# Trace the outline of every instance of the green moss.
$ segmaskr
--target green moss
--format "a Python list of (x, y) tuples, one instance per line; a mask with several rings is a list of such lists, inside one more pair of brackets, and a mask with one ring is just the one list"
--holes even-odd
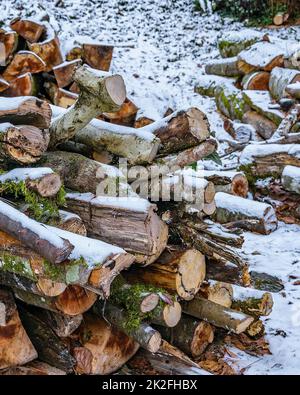
[(28, 206), (28, 214), (38, 221), (47, 222), (51, 218), (59, 216), (58, 210), (59, 206), (63, 206), (65, 203), (65, 191), (63, 187), (61, 187), (57, 195), (53, 198), (45, 198), (40, 196), (35, 192), (27, 188), (25, 181), (20, 181), (16, 182), (11, 180), (0, 183), (0, 190), (1, 195), (12, 195), (17, 199), (22, 198)]
[(4, 270), (10, 272), (15, 273), (30, 279), (36, 281), (36, 277), (34, 273), (31, 268), (30, 262), (24, 258), (12, 255), (8, 253), (3, 253), (0, 257), (0, 264), (1, 270)]

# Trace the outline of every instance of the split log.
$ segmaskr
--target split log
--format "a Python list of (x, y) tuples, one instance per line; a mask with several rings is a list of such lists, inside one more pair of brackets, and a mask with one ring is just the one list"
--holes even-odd
[(39, 128), (44, 129), (49, 128), (51, 119), (51, 110), (50, 105), (46, 102), (34, 97), (21, 97), (17, 98), (0, 98), (0, 123), (9, 122), (15, 125), (32, 125)]
[(251, 286), (251, 278), (248, 266), (238, 267), (229, 262), (220, 262), (218, 259), (208, 258), (206, 267), (207, 269), (207, 279), (211, 280), (224, 282), (232, 284), (240, 285), (246, 287)]
[(10, 22), (10, 28), (18, 33), (23, 38), (31, 43), (37, 42), (40, 38), (42, 34), (44, 31), (44, 25), (43, 25), (38, 21), (17, 17)]
[(194, 89), (195, 91), (201, 95), (211, 97), (215, 97), (217, 89), (224, 88), (232, 89), (235, 88), (236, 79), (232, 78), (227, 78), (219, 76), (206, 75), (202, 75), (198, 80), (198, 81)]
[(73, 80), (73, 75), (75, 71), (75, 70), (81, 63), (80, 59), (76, 59), (74, 60), (69, 62), (67, 61), (58, 65), (53, 67), (54, 76), (55, 76), (57, 83), (60, 88), (63, 88), (70, 85)]
[(203, 213), (207, 215), (208, 216), (212, 216), (214, 213), (216, 209), (216, 205), (214, 200), (210, 203), (204, 203), (203, 208)]
[(234, 77), (242, 75), (243, 73), (239, 70), (237, 65), (238, 61), (237, 57), (232, 57), (228, 58), (227, 56), (227, 58), (219, 60), (214, 60), (209, 63), (208, 62), (205, 66), (205, 73), (209, 75), (211, 74), (214, 75), (229, 77)]
[(61, 151), (52, 151), (44, 153), (44, 154), (39, 164), (52, 169), (60, 176), (65, 186), (75, 191), (97, 193), (101, 194), (101, 187), (103, 187), (102, 195), (105, 191), (107, 195), (117, 195), (118, 191), (121, 196), (126, 196), (131, 194), (131, 189), (129, 185), (123, 181), (124, 177), (122, 172), (115, 167), (109, 165), (105, 165), (99, 162), (89, 159), (82, 155), (74, 153)]
[(11, 292), (1, 287), (0, 292), (0, 369), (21, 365), (31, 361), (37, 357), (37, 353), (23, 327)]
[(13, 56), (17, 49), (19, 41), (19, 38), (17, 33), (13, 31), (4, 31), (4, 35), (0, 37), (0, 42), (3, 43), (5, 49), (5, 53), (0, 56), (3, 57), (3, 64), (7, 65), (11, 60)]
[(291, 84), (287, 85), (285, 89), (288, 94), (297, 99), (300, 99), (300, 83), (294, 83), (296, 84)]
[(139, 348), (139, 344), (129, 337), (123, 332), (111, 326), (103, 319), (91, 314), (85, 314), (84, 321), (79, 329), (78, 334), (82, 346), (73, 348), (73, 354), (76, 360), (76, 372), (82, 374), (98, 374), (96, 375), (110, 374), (121, 368), (136, 352)]
[(247, 143), (251, 140), (255, 130), (252, 126), (247, 124), (247, 122), (245, 123), (237, 122), (233, 122), (230, 120), (226, 118), (224, 121), (224, 128), (230, 135), (235, 140), (241, 143)]
[(5, 97), (28, 96), (33, 96), (37, 95), (39, 90), (38, 83), (35, 76), (30, 73), (26, 73), (19, 76), (14, 80), (10, 82), (8, 89), (7, 89), (3, 92), (3, 96)]
[(2, 151), (0, 154), (0, 161), (4, 167), (8, 166), (10, 162), (15, 162), (23, 165), (36, 163), (40, 158), (42, 154), (46, 151), (48, 145), (49, 137), (48, 133), (41, 130), (35, 126), (23, 125), (15, 126), (10, 123), (6, 122), (0, 124), (0, 138)]
[(10, 85), (8, 82), (1, 78), (0, 79), (0, 92), (2, 92), (8, 89)]
[(281, 182), (283, 186), (287, 191), (294, 192), (298, 194), (300, 194), (300, 169), (299, 167), (291, 166), (285, 166), (283, 170), (281, 180)]
[(240, 227), (246, 230), (263, 234), (268, 234), (277, 229), (278, 224), (275, 212), (272, 206), (267, 204), (245, 199), (237, 196), (233, 196), (222, 192), (218, 192), (215, 197), (217, 209), (215, 215), (215, 220), (222, 224), (231, 224), (231, 226)]
[(168, 236), (168, 229), (167, 225), (163, 223), (154, 211), (156, 207), (148, 202), (147, 200), (135, 197), (111, 197), (99, 196), (95, 198), (93, 194), (73, 194), (66, 194), (68, 208), (80, 216), (84, 222), (90, 235), (110, 243), (120, 246), (129, 252), (136, 254), (137, 261), (141, 263), (146, 260), (149, 263), (157, 258), (166, 247)]
[(60, 48), (60, 43), (58, 38), (54, 32), (47, 25), (46, 29), (46, 33), (44, 33), (44, 40), (39, 42), (33, 42), (31, 43), (27, 41), (27, 44), (30, 50), (35, 53), (44, 61), (45, 65), (45, 71), (50, 72), (53, 68), (55, 66), (63, 62), (62, 54)]
[(52, 225), (64, 230), (84, 236), (87, 236), (87, 231), (82, 219), (77, 215), (63, 210), (59, 210), (59, 219), (54, 221)]
[[(156, 155), (161, 141), (151, 133), (144, 129), (140, 130), (123, 126), (113, 124), (99, 120), (93, 119), (90, 123), (83, 128), (77, 131), (74, 138), (77, 143), (81, 143), (93, 148), (96, 151), (102, 152), (104, 149), (114, 154), (127, 158), (131, 164), (136, 164), (151, 163)], [(64, 114), (66, 110), (53, 106), (52, 105), (52, 110), (55, 116)]]
[(221, 56), (224, 58), (236, 56), (243, 50), (249, 47), (259, 41), (264, 40), (262, 39), (268, 40), (268, 36), (263, 36), (259, 33), (255, 31), (248, 31), (244, 33), (240, 31), (232, 31), (230, 32), (225, 32), (222, 37), (218, 42), (218, 46)]
[(267, 177), (271, 176), (276, 177), (280, 177), (285, 166), (290, 165), (300, 167), (300, 144), (264, 144), (262, 145), (251, 145), (246, 147), (241, 154), (240, 159), (241, 169), (245, 171), (245, 173), (256, 177)]
[(242, 197), (246, 197), (248, 193), (249, 187), (247, 179), (243, 172), (233, 171), (214, 171), (204, 170), (203, 173), (204, 178), (213, 183), (215, 187), (215, 192), (225, 192), (234, 195)]
[(112, 45), (94, 44), (82, 44), (83, 56), (83, 61), (93, 68), (105, 71), (109, 71), (112, 58), (113, 52), (114, 47)]
[(135, 122), (136, 116), (138, 111), (138, 107), (129, 99), (127, 97), (117, 112), (107, 112), (98, 117), (98, 119), (102, 119), (107, 122), (109, 122), (120, 125), (133, 127)]
[(207, 321), (217, 327), (220, 327), (224, 329), (238, 334), (244, 332), (247, 328), (253, 321), (253, 317), (248, 315), (225, 307), (200, 297), (196, 297), (198, 298), (188, 302), (182, 302), (182, 306), (183, 312), (198, 319)]
[(123, 332), (128, 336), (135, 340), (142, 347), (148, 350), (152, 353), (156, 353), (159, 349), (161, 345), (162, 339), (160, 333), (149, 325), (145, 323), (142, 323), (137, 326), (131, 325), (133, 324), (128, 321), (128, 317), (125, 309), (122, 309), (114, 306), (107, 301), (104, 306), (99, 301), (94, 304), (93, 311), (94, 313), (108, 321), (114, 326), (118, 329)]
[(16, 366), (6, 369), (0, 371), (0, 377), (1, 375), (6, 376), (4, 375), (13, 376), (32, 376), (30, 375), (37, 376), (44, 375), (48, 376), (56, 375), (54, 376), (61, 375), (67, 375), (65, 374), (67, 373), (60, 369), (58, 369), (43, 362), (36, 360), (21, 366)]
[(242, 80), (242, 84), (243, 90), (261, 90), (265, 91), (269, 90), (269, 87), (270, 73), (262, 71), (255, 71), (253, 72), (245, 75)]
[(293, 84), (300, 81), (300, 71), (289, 69), (277, 67), (272, 70), (270, 77), (269, 88), (272, 97), (276, 100), (282, 99), (282, 98), (287, 96), (286, 87), (291, 84)]
[(276, 124), (272, 121), (271, 120), (255, 111), (248, 111), (242, 116), (242, 121), (252, 126), (259, 135), (265, 139), (268, 139), (272, 137), (272, 136), (275, 132), (277, 128)]
[(245, 101), (252, 109), (273, 122), (278, 126), (284, 118), (284, 113), (276, 108), (272, 108), (272, 100), (269, 92), (265, 91), (260, 91), (248, 90), (243, 92), (243, 96)]
[(174, 246), (169, 246), (157, 260), (146, 268), (136, 269), (123, 273), (126, 279), (136, 284), (142, 283), (152, 285), (163, 288), (171, 292), (176, 293), (183, 299), (188, 300), (192, 299), (199, 289), (205, 277), (205, 257), (199, 251), (192, 249), (182, 249)]
[(0, 193), (5, 192), (6, 184), (16, 184), (21, 182), (25, 183), (26, 188), (35, 192), (40, 196), (49, 198), (56, 196), (62, 186), (62, 184), (59, 175), (53, 172), (52, 168), (48, 168), (15, 168), (11, 170), (0, 175)]
[(117, 111), (126, 98), (126, 91), (123, 79), (120, 75), (106, 75), (102, 73), (89, 68), (86, 64), (77, 68), (72, 76), (80, 88), (80, 94), (78, 99), (74, 105), (64, 114), (53, 120), (50, 129), (51, 136), (50, 145), (53, 147), (64, 141), (71, 139), (75, 135), (77, 131), (83, 128), (94, 118), (104, 112)]
[(15, 54), (11, 62), (7, 67), (1, 76), (7, 81), (13, 81), (17, 77), (23, 74), (28, 72), (32, 74), (39, 73), (46, 70), (45, 69), (46, 66), (44, 61), (37, 55), (33, 52), (27, 51), (20, 51)]
[(177, 347), (182, 351), (193, 358), (198, 358), (205, 350), (207, 346), (213, 342), (214, 336), (214, 330), (212, 326), (207, 322), (198, 320), (187, 315), (183, 315), (179, 323), (173, 328), (161, 327), (157, 327), (161, 334), (163, 338), (172, 344)]
[(28, 247), (45, 258), (49, 262), (54, 264), (61, 263), (69, 257), (74, 247), (68, 240), (63, 239), (37, 222), (31, 219), (24, 214), (5, 203), (0, 200), (0, 228), (7, 233), (26, 245)]
[(254, 43), (251, 47), (244, 50), (238, 54), (238, 69), (245, 74), (251, 73), (251, 72), (259, 70), (270, 72), (273, 68), (278, 67), (282, 67), (284, 62), (284, 52), (282, 48), (278, 45), (274, 43), (270, 43), (266, 41)]
[(62, 263), (58, 265), (53, 265), (49, 262), (45, 261), (38, 255), (23, 246), (15, 239), (9, 236), (5, 232), (0, 232), (0, 265), (1, 269), (24, 276), (36, 282), (41, 279), (51, 280), (57, 283), (63, 283), (83, 286), (106, 298), (109, 296), (111, 282), (122, 270), (129, 267), (134, 262), (134, 257), (118, 247), (112, 246), (97, 240), (95, 240), (56, 228), (45, 226), (49, 229), (65, 239), (69, 240), (75, 247), (68, 261)]
[(68, 373), (72, 373), (75, 363), (75, 361), (64, 342), (57, 336), (49, 326), (39, 318), (27, 310), (24, 306), (20, 306), (19, 309), (21, 320), (32, 342), (38, 353), (38, 356), (40, 360), (56, 367)]
[(222, 306), (230, 308), (232, 306), (233, 294), (233, 288), (231, 284), (223, 282), (217, 282), (204, 283), (201, 287), (199, 293), (196, 297), (200, 296), (215, 303), (219, 304)]
[(261, 320), (257, 319), (249, 326), (245, 332), (249, 337), (255, 340), (261, 338), (265, 333), (265, 328), (264, 324)]

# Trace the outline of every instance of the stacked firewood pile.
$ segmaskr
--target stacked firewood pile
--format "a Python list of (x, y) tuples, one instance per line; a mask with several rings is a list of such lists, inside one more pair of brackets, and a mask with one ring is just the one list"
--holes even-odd
[[(271, 275), (249, 272), (246, 259), (240, 251), (244, 240), (241, 228), (266, 235), (277, 228), (277, 218), (271, 205), (247, 199), (248, 181), (243, 171), (202, 171), (201, 176), (194, 168), (196, 161), (215, 157), (217, 146), (204, 113), (196, 108), (172, 112), (160, 121), (142, 120), (145, 126), (134, 128), (133, 104), (127, 99), (123, 77), (108, 72), (113, 48), (83, 44), (73, 48), (64, 63), (60, 53), (58, 37), (50, 34), (46, 23), (18, 19), (11, 22), (12, 31), (1, 31), (1, 39), (10, 50), (7, 54), (7, 64), (2, 71), (2, 96), (0, 100), (1, 144), (0, 207), (0, 374), (108, 374), (121, 369), (132, 372), (172, 373), (235, 372), (225, 361), (227, 346), (233, 345), (267, 352), (262, 317), (271, 314), (273, 302), (270, 292), (282, 288)], [(155, 164), (162, 169), (162, 176), (150, 180), (157, 187), (170, 186), (170, 201), (165, 201), (159, 191), (155, 204), (147, 199), (147, 170), (155, 169)], [(175, 199), (178, 180), (182, 174), (190, 187), (192, 195), (201, 193), (202, 198), (191, 201), (183, 192), (180, 201)], [(242, 95), (230, 80), (221, 85), (222, 99), (230, 86), (230, 95)], [(144, 181), (137, 192), (134, 187), (136, 166), (139, 166)], [(117, 164), (119, 159), (127, 159), (130, 170), (127, 178)], [(69, 108), (59, 98), (68, 96), (75, 89), (74, 105)], [(40, 82), (38, 93), (31, 90), (35, 76)], [(228, 124), (239, 137), (239, 123)], [(284, 156), (280, 150), (280, 158), (291, 158), (291, 149)]]

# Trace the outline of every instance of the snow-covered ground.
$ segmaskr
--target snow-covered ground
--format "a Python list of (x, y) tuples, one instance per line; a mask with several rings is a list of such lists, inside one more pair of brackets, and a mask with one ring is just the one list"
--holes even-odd
[[(222, 19), (217, 15), (203, 16), (194, 11), (193, 0), (87, 0), (37, 1), (29, 0), (19, 1), (1, 0), (1, 14), (2, 20), (8, 21), (18, 14), (34, 15), (47, 13), (50, 17), (50, 21), (58, 31), (62, 43), (65, 49), (80, 35), (86, 40), (95, 40), (115, 44), (113, 70), (124, 75), (129, 96), (140, 108), (140, 113), (154, 119), (160, 119), (168, 107), (179, 109), (193, 105), (205, 109), (217, 138), (229, 137), (223, 129), (221, 119), (215, 112), (213, 101), (195, 94), (193, 90), (198, 78), (203, 72), (203, 66), (206, 61), (218, 56), (217, 41), (226, 31), (246, 29), (239, 23)], [(290, 276), (300, 277), (300, 226), (280, 224), (279, 229), (267, 237), (246, 233), (243, 250), (249, 260), (251, 268), (257, 271), (264, 271), (279, 277), (285, 282), (285, 290), (278, 294), (274, 294), (275, 304), (272, 314), (265, 321), (272, 355), (258, 358), (245, 356), (245, 353), (238, 353), (248, 374), (300, 374), (300, 286), (293, 285), (294, 280)], [(300, 27), (293, 27), (270, 31), (270, 36), (290, 40), (300, 40)]]

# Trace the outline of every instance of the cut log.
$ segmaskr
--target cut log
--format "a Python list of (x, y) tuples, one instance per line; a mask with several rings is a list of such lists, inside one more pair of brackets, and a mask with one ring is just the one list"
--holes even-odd
[(58, 369), (43, 362), (36, 360), (22, 366), (16, 366), (6, 369), (0, 371), (0, 377), (1, 375), (6, 376), (4, 375), (13, 376), (37, 376), (44, 375), (48, 376), (56, 375), (54, 376), (61, 375), (67, 375), (65, 374), (67, 373), (60, 369)]
[(249, 187), (247, 179), (243, 172), (233, 171), (214, 171), (204, 170), (203, 173), (204, 178), (213, 183), (215, 187), (215, 192), (225, 192), (234, 195), (242, 197), (246, 197), (248, 193)]
[[(213, 302), (229, 308), (232, 306), (233, 292), (233, 288), (231, 284), (223, 282), (213, 282), (211, 283), (207, 283), (202, 285), (200, 289), (199, 296), (201, 296)], [(198, 295), (196, 295), (197, 299)]]
[(49, 325), (49, 326), (55, 333), (58, 337), (63, 338), (68, 337), (74, 333), (78, 329), (81, 324), (83, 320), (82, 314), (71, 316), (69, 315), (56, 313), (48, 310), (42, 309), (35, 309), (34, 311), (36, 316), (41, 318), (40, 319), (44, 322)]
[(291, 108), (285, 117), (281, 122), (278, 127), (273, 136), (273, 138), (278, 138), (282, 136), (286, 136), (291, 132), (293, 127), (297, 122), (300, 115), (300, 104), (297, 104)]
[(25, 183), (26, 188), (35, 192), (39, 195), (43, 197), (54, 197), (59, 191), (62, 185), (59, 175), (53, 172), (52, 168), (48, 168), (16, 168), (0, 175), (0, 192), (5, 192), (5, 187), (8, 183), (12, 184), (16, 184), (21, 182)]
[(204, 203), (203, 209), (202, 209), (204, 214), (206, 214), (208, 216), (212, 216), (214, 213), (216, 209), (216, 205), (214, 200), (210, 203)]
[(126, 91), (123, 79), (120, 75), (107, 75), (90, 68), (86, 64), (77, 68), (73, 75), (75, 82), (80, 86), (80, 94), (78, 99), (74, 105), (64, 114), (53, 120), (50, 129), (51, 136), (50, 145), (53, 147), (64, 141), (71, 139), (75, 135), (77, 131), (83, 128), (94, 118), (104, 112), (116, 111), (120, 108), (126, 97)]
[(280, 177), (285, 166), (290, 165), (300, 167), (300, 144), (264, 144), (262, 145), (250, 145), (244, 149), (240, 157), (241, 169), (245, 169), (245, 173), (257, 177), (267, 177), (271, 176), (276, 177)]
[(238, 68), (237, 64), (238, 60), (237, 57), (232, 57), (228, 58), (227, 56), (227, 58), (219, 60), (214, 60), (209, 63), (208, 62), (205, 66), (205, 73), (209, 75), (211, 74), (214, 75), (229, 77), (234, 77), (239, 76), (243, 74)]
[(207, 279), (217, 281), (226, 282), (232, 284), (240, 285), (246, 287), (251, 286), (251, 277), (249, 272), (249, 268), (246, 266), (240, 268), (236, 266), (229, 262), (221, 262), (217, 259), (208, 258), (206, 268), (207, 266)]
[(114, 306), (108, 302), (103, 305), (99, 301), (95, 303), (93, 308), (93, 312), (99, 316), (102, 317), (128, 336), (135, 340), (139, 345), (152, 353), (156, 353), (159, 349), (162, 343), (162, 339), (160, 333), (149, 325), (145, 323), (142, 323), (137, 326), (132, 325), (132, 323), (128, 322), (128, 317), (125, 310)]
[(160, 139), (162, 146), (159, 151), (160, 154), (167, 154), (175, 152), (198, 145), (210, 137), (210, 127), (206, 116), (203, 112), (196, 108), (192, 107), (185, 111), (180, 111), (173, 113), (160, 121), (155, 122), (150, 125), (143, 128), (142, 130), (146, 130), (156, 135)]
[(60, 43), (58, 38), (52, 30), (47, 26), (46, 31), (45, 37), (43, 41), (31, 43), (27, 41), (27, 44), (30, 50), (35, 53), (44, 61), (45, 65), (45, 71), (50, 72), (53, 68), (55, 66), (63, 62), (62, 54), (60, 48)]
[(272, 206), (267, 204), (245, 199), (237, 196), (233, 196), (222, 192), (218, 192), (215, 197), (217, 209), (214, 217), (216, 221), (222, 224), (226, 224), (230, 223), (232, 226), (239, 227), (246, 230), (263, 234), (268, 234), (277, 229), (278, 224), (275, 212)]
[(40, 22), (30, 19), (28, 19), (17, 17), (10, 22), (10, 28), (19, 34), (23, 38), (31, 43), (37, 42), (40, 38), (42, 34), (44, 31), (44, 24), (43, 26)]
[(87, 236), (87, 231), (82, 219), (77, 215), (63, 210), (59, 210), (59, 219), (53, 221), (52, 225), (64, 230), (84, 236)]
[(249, 109), (244, 97), (242, 91), (234, 87), (226, 86), (222, 87), (218, 87), (215, 91), (215, 99), (218, 110), (224, 115), (228, 118), (232, 120), (241, 120), (244, 113)]
[(10, 82), (9, 88), (4, 91), (3, 96), (6, 97), (27, 96), (34, 96), (38, 94), (39, 86), (38, 88), (38, 83), (35, 76), (34, 76), (30, 73), (26, 73), (19, 76), (14, 80)]
[(193, 358), (198, 358), (205, 350), (207, 346), (213, 342), (214, 336), (214, 332), (213, 328), (209, 323), (204, 321), (200, 321), (187, 315), (183, 315), (179, 323), (174, 328), (158, 327), (158, 329), (162, 335), (164, 339), (180, 349), (182, 351)]
[[(154, 122), (154, 120), (144, 116), (137, 118), (134, 123), (133, 127), (136, 128), (141, 128), (150, 124)], [(170, 115), (169, 113), (168, 115)]]
[(45, 70), (46, 65), (42, 59), (37, 55), (33, 52), (27, 51), (20, 51), (15, 54), (11, 62), (4, 71), (2, 75), (6, 81), (12, 81), (19, 76), (23, 74), (28, 72), (32, 74), (39, 73)]
[(7, 31), (3, 33), (0, 38), (0, 42), (3, 43), (5, 49), (5, 53), (1, 55), (2, 64), (6, 65), (10, 62), (13, 57), (13, 56), (17, 49), (19, 41), (19, 38), (17, 33), (13, 31)]
[(282, 99), (282, 98), (287, 96), (286, 87), (291, 84), (293, 84), (300, 81), (300, 71), (289, 69), (277, 67), (272, 70), (270, 77), (269, 88), (272, 97), (276, 100)]
[(224, 121), (224, 128), (230, 135), (235, 140), (241, 143), (247, 143), (251, 140), (255, 130), (252, 126), (245, 123), (238, 122), (234, 122), (226, 118)]
[(37, 353), (34, 347), (24, 329), (20, 320), (17, 308), (14, 301), (12, 293), (8, 290), (1, 288), (0, 291), (0, 369), (11, 367), (28, 363), (37, 357)]
[(287, 85), (285, 89), (288, 94), (297, 99), (300, 99), (300, 83), (294, 83), (296, 84), (291, 84)]
[(137, 269), (124, 273), (124, 275), (129, 281), (137, 284), (142, 283), (152, 285), (166, 289), (171, 292), (176, 293), (183, 299), (188, 300), (192, 299), (199, 289), (205, 277), (205, 257), (199, 251), (192, 249), (181, 249), (174, 246), (169, 246), (157, 260), (146, 268)]
[(123, 332), (111, 326), (102, 318), (90, 314), (86, 314), (83, 322), (78, 332), (80, 339), (81, 347), (75, 347), (73, 350), (73, 354), (76, 360), (76, 372), (82, 374), (98, 374), (96, 375), (110, 374), (121, 368), (136, 352), (139, 348), (139, 344), (129, 337)]
[(279, 292), (284, 289), (284, 285), (282, 281), (278, 277), (270, 275), (266, 273), (261, 272), (251, 271), (251, 286), (259, 290), (270, 292)]
[(257, 319), (249, 326), (245, 332), (247, 335), (248, 336), (253, 339), (256, 340), (264, 336), (265, 332), (265, 328), (264, 324), (261, 320)]
[(232, 308), (236, 310), (241, 311), (247, 314), (252, 316), (257, 319), (262, 316), (269, 316), (272, 311), (273, 305), (273, 299), (272, 295), (268, 292), (264, 292), (249, 288), (234, 287), (234, 296), (232, 304)]
[(238, 334), (244, 332), (254, 320), (251, 316), (225, 307), (203, 298), (197, 297), (198, 298), (188, 302), (182, 302), (183, 312), (198, 319), (207, 321), (215, 326), (220, 327), (224, 329)]
[(102, 196), (95, 197), (91, 194), (73, 194), (66, 195), (68, 208), (80, 216), (84, 222), (90, 235), (105, 241), (123, 247), (126, 251), (139, 255), (136, 257), (139, 262), (144, 262), (145, 256), (157, 258), (166, 247), (168, 236), (168, 229), (167, 225), (163, 223), (155, 212), (155, 206), (144, 199), (133, 197), (119, 197), (113, 198)]
[(282, 67), (284, 62), (284, 52), (282, 48), (278, 45), (274, 43), (270, 43), (266, 41), (254, 43), (251, 47), (244, 50), (238, 54), (238, 69), (245, 74), (251, 73), (251, 72), (259, 70), (270, 72), (273, 68), (278, 67)]
[(5, 122), (0, 124), (0, 138), (2, 151), (0, 154), (0, 161), (5, 169), (10, 162), (22, 164), (32, 164), (37, 162), (46, 150), (48, 145), (49, 137), (48, 133), (41, 130), (35, 126), (23, 125), (15, 126), (10, 123)]
[(75, 70), (81, 63), (81, 62), (78, 58), (74, 60), (69, 62), (67, 61), (63, 63), (56, 65), (58, 66), (53, 67), (53, 71), (58, 85), (61, 89), (69, 85), (73, 82), (73, 75)]
[(218, 42), (218, 46), (221, 56), (224, 58), (236, 56), (243, 50), (249, 47), (259, 41), (263, 40), (263, 39), (267, 40), (269, 38), (266, 36), (263, 37), (259, 32), (253, 31), (244, 31), (246, 32), (237, 31), (223, 32), (222, 37)]
[(248, 111), (242, 116), (242, 121), (252, 126), (259, 135), (265, 139), (268, 139), (272, 137), (272, 136), (275, 132), (277, 128), (276, 124), (272, 121), (264, 116), (255, 111)]
[(195, 91), (201, 95), (211, 97), (215, 97), (216, 91), (221, 88), (226, 88), (231, 89), (235, 88), (236, 79), (232, 78), (227, 78), (219, 76), (206, 75), (202, 75), (197, 81), (198, 81), (194, 89)]
[(242, 84), (243, 90), (261, 90), (265, 91), (269, 90), (269, 87), (270, 73), (262, 71), (254, 71), (253, 73), (247, 74), (243, 77)]
[[(104, 149), (119, 156), (126, 157), (131, 164), (136, 164), (151, 163), (156, 155), (161, 141), (151, 133), (144, 129), (140, 130), (123, 126), (113, 124), (96, 119), (93, 119), (90, 123), (80, 130), (77, 131), (74, 138), (77, 143), (81, 143), (99, 152), (103, 151)], [(54, 116), (65, 114), (65, 110), (52, 105), (52, 109)]]
[(250, 90), (246, 91), (243, 91), (243, 95), (246, 102), (251, 108), (267, 118), (273, 122), (278, 126), (284, 118), (284, 113), (276, 108), (272, 108), (272, 100), (269, 92), (263, 91), (259, 91)]
[(82, 53), (83, 61), (93, 68), (105, 71), (109, 71), (113, 53), (114, 46), (110, 45), (98, 44), (93, 44), (84, 43), (82, 46)]
[(51, 110), (50, 105), (46, 102), (34, 97), (21, 97), (17, 98), (0, 98), (0, 123), (9, 122), (15, 125), (32, 125), (39, 128), (44, 129), (49, 128), (51, 119)]
[(24, 306), (20, 306), (19, 309), (21, 320), (33, 344), (37, 351), (40, 360), (56, 367), (68, 373), (72, 372), (75, 364), (75, 360), (70, 353), (67, 347), (63, 342), (53, 331), (48, 324), (44, 322), (39, 318), (27, 310)]
[[(61, 178), (66, 187), (79, 192), (90, 192), (94, 193), (112, 195), (115, 196), (118, 192), (122, 196), (126, 196), (131, 194), (131, 189), (129, 185), (123, 181), (124, 177), (121, 171), (115, 167), (103, 164), (99, 162), (89, 159), (84, 156), (79, 154), (61, 151), (51, 151), (44, 154), (40, 163), (44, 166), (53, 169)], [(101, 192), (101, 186), (103, 189), (102, 193)]]
[(283, 170), (281, 180), (281, 182), (285, 190), (299, 194), (300, 194), (300, 167), (290, 166), (286, 166)]
[(116, 112), (104, 113), (99, 117), (98, 118), (103, 120), (109, 122), (120, 125), (133, 127), (135, 122), (136, 116), (138, 111), (138, 107), (130, 100), (127, 97), (124, 102), (121, 106), (119, 110)]
[(0, 78), (0, 92), (2, 92), (6, 90), (10, 87), (10, 84), (6, 81), (4, 79)]
[(273, 18), (273, 21), (274, 25), (279, 26), (283, 25), (288, 19), (290, 14), (282, 12), (278, 12)]
[(31, 249), (45, 258), (51, 263), (55, 264), (60, 263), (67, 259), (71, 253), (74, 247), (68, 240), (63, 239), (43, 226), (12, 207), (4, 202), (0, 201), (0, 229), (12, 236)]

